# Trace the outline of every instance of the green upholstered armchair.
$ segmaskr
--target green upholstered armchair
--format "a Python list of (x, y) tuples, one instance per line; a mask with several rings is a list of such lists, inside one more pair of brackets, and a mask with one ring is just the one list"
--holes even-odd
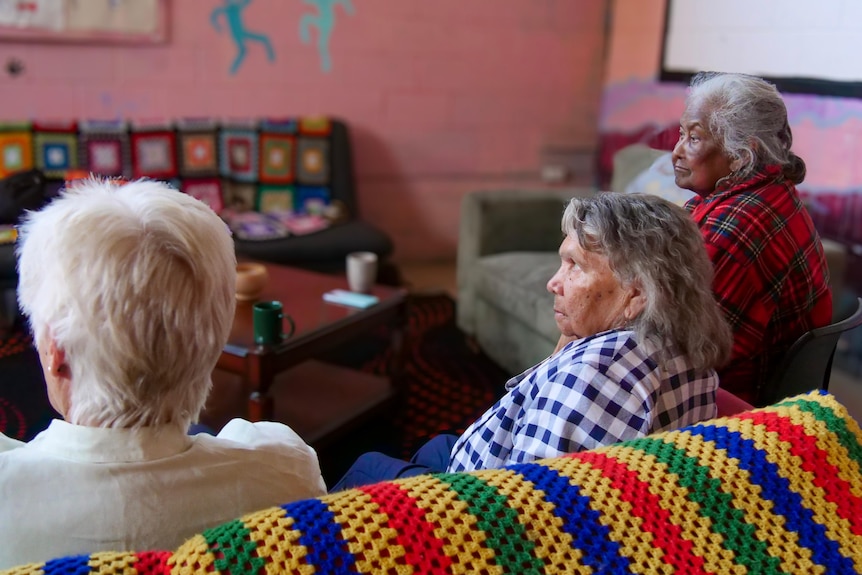
[(475, 337), (483, 351), (512, 374), (518, 373), (547, 357), (553, 350), (559, 337), (553, 314), (553, 297), (546, 289), (546, 283), (559, 266), (558, 248), (562, 240), (561, 221), (566, 204), (571, 197), (591, 195), (594, 191), (583, 188), (540, 190), (502, 190), (480, 191), (468, 194), (462, 199), (457, 261), (457, 279), (458, 289), (457, 322), (462, 330)]

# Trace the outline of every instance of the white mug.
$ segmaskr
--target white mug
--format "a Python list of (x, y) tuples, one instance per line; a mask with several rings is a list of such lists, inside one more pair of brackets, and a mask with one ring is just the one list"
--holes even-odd
[(353, 252), (347, 255), (346, 263), (347, 277), (349, 287), (351, 291), (361, 293), (366, 293), (370, 292), (372, 287), (375, 283), (377, 274), (377, 263), (378, 259), (376, 254), (372, 252)]

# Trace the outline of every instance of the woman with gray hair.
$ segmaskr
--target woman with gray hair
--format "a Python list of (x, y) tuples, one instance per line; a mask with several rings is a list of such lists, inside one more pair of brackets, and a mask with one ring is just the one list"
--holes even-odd
[(784, 102), (776, 87), (760, 78), (739, 74), (700, 73), (693, 78), (680, 124), (680, 136), (672, 155), (676, 185), (698, 194), (685, 205), (701, 230), (715, 272), (714, 293), (735, 335), (731, 360), (720, 372), (722, 387), (755, 405), (760, 405), (770, 376), (789, 347), (806, 331), (829, 324), (832, 314), (832, 299), (828, 284), (828, 270), (820, 239), (795, 187), (806, 175), (805, 163), (791, 149), (793, 139)]
[(44, 209), (29, 214), (22, 226), (19, 247), (19, 301), (30, 322), (51, 403), (62, 417), (27, 444), (0, 435), (0, 492), (5, 496), (0, 511), (0, 567), (69, 554), (148, 548), (172, 548), (202, 529), (255, 510), (325, 492), (316, 453), (286, 425), (232, 420), (217, 436), (185, 434), (189, 424), (196, 421), (210, 390), (212, 372), (232, 326), (235, 306), (235, 259), (233, 243), (226, 225), (205, 204), (158, 181), (137, 181), (121, 185), (90, 178), (75, 183)]
[(548, 359), (506, 382), (507, 393), (458, 438), (446, 435), (433, 438), (408, 464), (378, 453), (363, 454), (332, 490), (432, 471), (468, 471), (526, 462), (597, 447), (695, 423), (716, 416), (717, 367), (730, 355), (731, 333), (711, 293), (712, 270), (699, 231), (684, 209), (655, 196), (603, 193), (591, 198), (572, 198), (562, 218), (563, 241), (559, 249), (561, 265), (546, 287), (554, 296), (555, 321), (565, 340)]

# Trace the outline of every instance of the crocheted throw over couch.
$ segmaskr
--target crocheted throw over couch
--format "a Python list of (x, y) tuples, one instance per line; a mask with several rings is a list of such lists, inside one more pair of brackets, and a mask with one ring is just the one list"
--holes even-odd
[(50, 574), (249, 573), (640, 573), (862, 573), (862, 436), (858, 425), (832, 396), (815, 391), (771, 406), (596, 450), (494, 470), (455, 474), (435, 474), (388, 482), (262, 510), (194, 536), (173, 552), (101, 553), (53, 560), (8, 571), (23, 574)]

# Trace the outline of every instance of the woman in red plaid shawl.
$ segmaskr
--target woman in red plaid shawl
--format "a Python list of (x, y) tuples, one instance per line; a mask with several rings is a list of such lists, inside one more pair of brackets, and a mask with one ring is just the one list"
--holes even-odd
[(828, 284), (828, 271), (820, 239), (795, 187), (806, 176), (805, 162), (791, 151), (792, 135), (784, 102), (775, 86), (759, 78), (738, 74), (701, 73), (694, 77), (680, 124), (680, 136), (672, 155), (676, 185), (698, 194), (685, 205), (701, 229), (715, 272), (714, 293), (735, 335), (731, 362), (719, 371), (721, 386), (753, 404), (761, 403), (763, 388), (785, 351), (806, 331), (831, 322), (832, 300)]

